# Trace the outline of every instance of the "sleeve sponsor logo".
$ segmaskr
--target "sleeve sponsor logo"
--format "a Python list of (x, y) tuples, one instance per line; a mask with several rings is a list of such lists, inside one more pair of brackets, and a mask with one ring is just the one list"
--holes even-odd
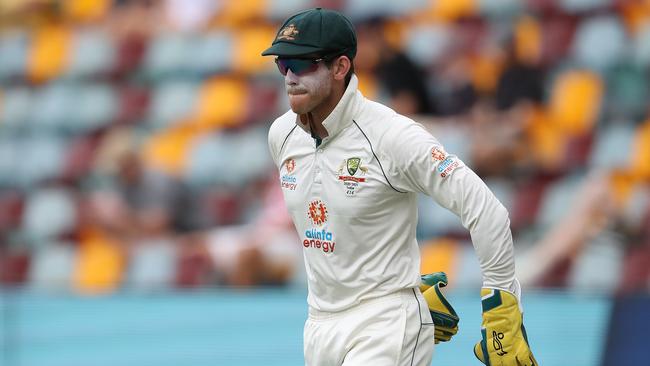
[(445, 160), (447, 158), (447, 154), (444, 149), (440, 146), (434, 146), (431, 151), (431, 156), (432, 160), (434, 163)]
[(460, 162), (457, 158), (449, 157), (448, 157), (440, 163), (437, 168), (437, 170), (441, 177), (444, 178), (451, 174), (456, 168), (460, 166)]
[(281, 180), (281, 188), (293, 191), (297, 188), (297, 179), (293, 174), (296, 168), (296, 163), (294, 159), (288, 159), (284, 162), (283, 166), (286, 171), (286, 174), (282, 175)]

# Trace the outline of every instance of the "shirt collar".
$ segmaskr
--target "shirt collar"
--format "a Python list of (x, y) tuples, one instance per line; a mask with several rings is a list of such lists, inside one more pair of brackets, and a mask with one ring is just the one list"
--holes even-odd
[[(349, 83), (343, 95), (335, 107), (322, 123), (328, 134), (328, 136), (322, 140), (324, 142), (336, 135), (345, 128), (351, 124), (360, 104), (359, 101), (362, 96), (358, 89), (358, 80), (357, 76), (353, 74)], [(310, 132), (308, 124), (302, 124), (300, 121), (299, 116), (296, 116), (296, 124), (308, 133)]]

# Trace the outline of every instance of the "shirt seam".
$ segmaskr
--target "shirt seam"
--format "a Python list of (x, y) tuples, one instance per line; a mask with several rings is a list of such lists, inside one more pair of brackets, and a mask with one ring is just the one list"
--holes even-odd
[(353, 122), (361, 132), (368, 143), (370, 147), (371, 151), (373, 155), (377, 161), (384, 177), (389, 186), (394, 190), (399, 193), (406, 193), (408, 192), (398, 190), (392, 185), (385, 172), (380, 160), (376, 154), (375, 153), (372, 144), (370, 140), (365, 133), (354, 119), (353, 118)]

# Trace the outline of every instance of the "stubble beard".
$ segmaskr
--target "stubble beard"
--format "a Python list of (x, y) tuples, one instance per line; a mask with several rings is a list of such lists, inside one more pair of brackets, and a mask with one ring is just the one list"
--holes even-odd
[[(328, 98), (331, 93), (331, 80), (325, 77), (319, 78), (315, 77), (313, 78), (305, 77), (304, 81), (305, 82), (293, 87), (287, 87), (287, 91), (289, 99), (289, 103), (292, 111), (298, 115), (312, 112), (316, 109)], [(291, 95), (296, 92), (304, 94)], [(300, 100), (303, 98), (308, 100)]]

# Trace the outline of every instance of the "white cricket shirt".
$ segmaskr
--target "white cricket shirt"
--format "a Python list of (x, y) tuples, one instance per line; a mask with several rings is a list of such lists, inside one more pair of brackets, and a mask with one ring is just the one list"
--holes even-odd
[(279, 169), (281, 186), (288, 209), (301, 239), (309, 287), (308, 304), (319, 311), (341, 311), (367, 299), (379, 297), (406, 288), (419, 286), (420, 280), (420, 256), (416, 236), (417, 212), (417, 191), (429, 195), (439, 204), (457, 214), (470, 233), (483, 272), (484, 286), (510, 290), (515, 282), (513, 246), (507, 211), (479, 178), (454, 155), (446, 153), (440, 143), (420, 125), (380, 104), (367, 99), (357, 90), (358, 80), (354, 75), (342, 98), (323, 124), (329, 134), (317, 148), (308, 127), (302, 124), (295, 113), (289, 111), (274, 121), (269, 132), (269, 144), (272, 157)]

